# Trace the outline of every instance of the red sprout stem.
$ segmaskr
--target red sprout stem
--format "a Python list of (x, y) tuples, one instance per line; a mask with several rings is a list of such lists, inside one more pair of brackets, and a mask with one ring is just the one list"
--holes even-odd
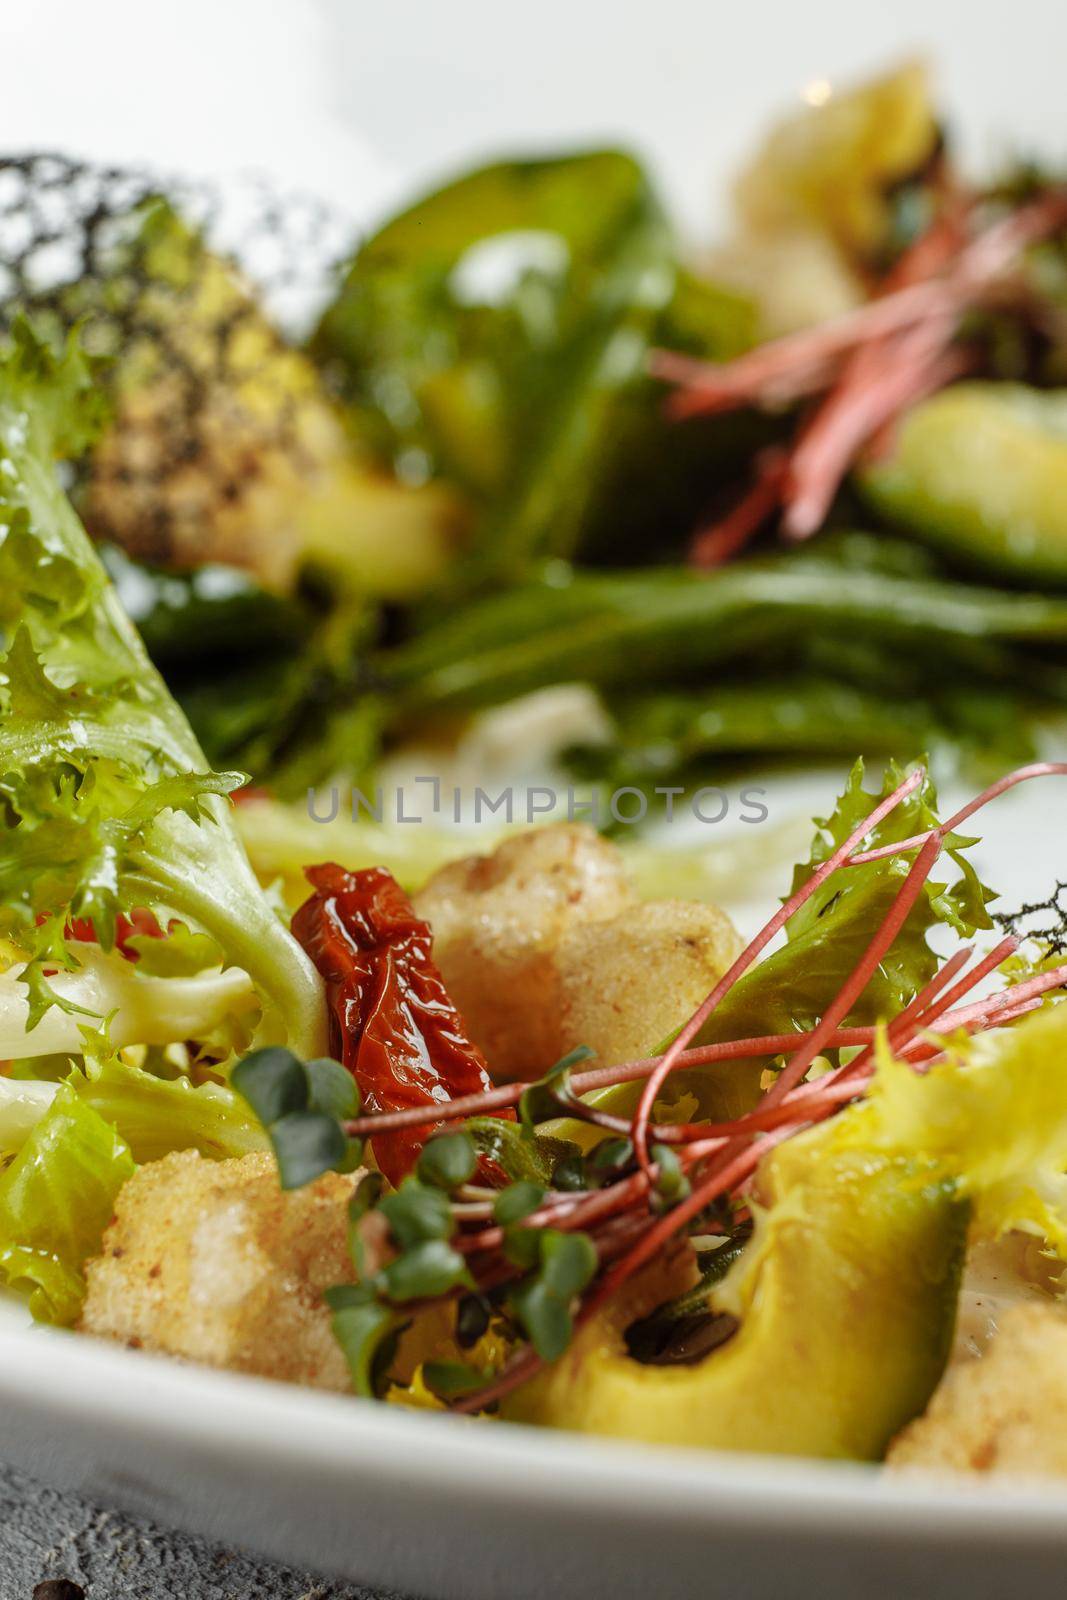
[(783, 534), (796, 542), (811, 537), (822, 526), (833, 500), (854, 459), (863, 447), (906, 408), (932, 393), (936, 393), (965, 371), (969, 361), (964, 352), (946, 350), (956, 330), (956, 316), (935, 316), (896, 336), (892, 342), (862, 348), (797, 444), (790, 461), (784, 495)]
[(809, 877), (806, 881), (775, 913), (738, 957), (684, 1026), (646, 1082), (633, 1120), (632, 1137), (639, 1163), (646, 1173), (650, 1170), (647, 1132), (654, 1103), (684, 1050), (710, 1017), (727, 993), (789, 920), (833, 873), (848, 859), (861, 841), (912, 792), (925, 780), (925, 770), (917, 766), (888, 797), (879, 802), (842, 844)]
[[(686, 1144), (705, 1138), (716, 1138), (770, 1128), (808, 1114), (811, 1107), (830, 1094), (836, 1102), (856, 1098), (873, 1076), (873, 1048), (868, 1048), (846, 1065), (814, 1081), (801, 1083), (787, 1093), (778, 1105), (767, 1107), (767, 1097), (752, 1111), (725, 1123), (670, 1124), (650, 1130), (657, 1142)], [(1067, 964), (958, 1012), (936, 1016), (941, 1007), (931, 1007), (920, 1014), (908, 1031), (900, 1027), (907, 1013), (902, 1013), (886, 1030), (886, 1044), (898, 1055), (919, 1064), (944, 1053), (941, 1043), (918, 1039), (918, 1029), (938, 1025), (946, 1035), (964, 1028), (970, 1031), (1003, 1024), (1041, 1006), (1041, 995), (1067, 982)], [(953, 992), (953, 998), (991, 971), (988, 957)], [(948, 977), (948, 963), (938, 978)]]
[(1003, 300), (1012, 268), (1022, 251), (1067, 222), (1067, 190), (1050, 192), (993, 223), (967, 242), (965, 225), (975, 206), (966, 196), (948, 194), (945, 212), (901, 258), (872, 301), (824, 324), (765, 343), (728, 363), (714, 364), (660, 349), (649, 360), (653, 375), (677, 386), (665, 405), (674, 420), (754, 405), (770, 411), (809, 396), (825, 396), (789, 446), (775, 451), (771, 468), (758, 466), (753, 486), (725, 518), (698, 531), (691, 544), (690, 562), (703, 570), (718, 566), (742, 549), (781, 503), (782, 532), (793, 541), (810, 537), (823, 524), (837, 490), (853, 462), (867, 449), (886, 448), (901, 412), (955, 380), (973, 364), (969, 352), (952, 347), (964, 315), (971, 306)]
[[(1003, 940), (958, 982), (949, 988), (950, 982), (971, 957), (974, 948), (966, 946), (951, 958), (899, 1016), (889, 1024), (886, 1040), (892, 1049), (900, 1050), (921, 1031), (930, 1029), (961, 998), (968, 993), (1018, 948), (1018, 941), (1009, 937)], [(833, 1076), (842, 1078), (861, 1073), (874, 1057), (874, 1041)]]
[[(938, 1019), (949, 1012), (963, 996), (971, 992), (978, 983), (998, 969), (1019, 947), (1019, 940), (1012, 936), (1007, 936), (990, 951), (962, 978), (941, 994), (936, 1005), (929, 1006), (922, 1011), (916, 1024), (916, 1029), (927, 1029), (934, 1025)], [(947, 976), (947, 967), (941, 971)]]
[(919, 847), (936, 834), (943, 836), (954, 831), (987, 804), (1020, 783), (1042, 776), (1067, 776), (1067, 762), (1043, 761), (1025, 765), (1007, 774), (984, 790), (936, 828), (894, 843), (859, 852), (851, 856), (846, 865), (856, 866), (893, 856)]
[[(761, 393), (768, 384), (782, 384), (798, 371), (825, 376), (827, 360), (843, 357), (849, 350), (871, 338), (892, 334), (950, 306), (955, 298), (947, 283), (935, 280), (910, 286), (857, 307), (815, 327), (772, 340), (733, 361), (721, 364), (694, 362), (682, 380), (687, 384), (668, 400), (668, 414), (678, 421), (697, 414), (726, 410), (758, 402)], [(671, 352), (657, 351), (652, 369), (655, 375), (678, 380), (665, 359)]]
[[(516, 1104), (530, 1085), (524, 1081), (503, 1085), (479, 1095), (467, 1096), (429, 1108), (420, 1107), (395, 1112), (370, 1114), (345, 1122), (345, 1131), (351, 1137), (371, 1137), (377, 1132), (421, 1126), (428, 1121), (461, 1120)], [(797, 1046), (807, 1035), (794, 1032), (753, 1037), (699, 1046), (682, 1052), (677, 1066), (685, 1068), (762, 1056), (774, 1056)], [(654, 1071), (663, 1058), (659, 1055), (571, 1075), (571, 1089), (578, 1094), (640, 1080)], [(840, 1029), (830, 1045), (835, 1049), (868, 1044), (875, 1033), (872, 1027)]]
[(961, 281), (971, 286), (982, 285), (1003, 273), (1025, 249), (1041, 240), (1067, 223), (1067, 189), (1059, 188), (1042, 195), (992, 224), (976, 237), (961, 254), (955, 274)]
[[(958, 313), (988, 283), (1002, 274), (1023, 250), (1067, 222), (1067, 192), (1058, 189), (993, 224), (957, 252), (954, 266), (948, 258), (948, 236), (924, 258), (917, 245), (910, 263), (904, 257), (891, 281), (889, 292), (820, 325), (769, 341), (731, 362), (716, 364), (662, 350), (654, 352), (650, 367), (655, 376), (682, 386), (668, 401), (668, 413), (677, 419), (758, 402), (767, 386), (791, 385), (795, 397), (823, 387), (828, 365), (859, 345), (891, 335), (933, 316)], [(900, 276), (920, 279), (896, 287)]]
[(805, 1043), (788, 1062), (765, 1098), (767, 1104), (777, 1104), (788, 1091), (798, 1084), (816, 1057), (865, 989), (899, 934), (919, 896), (941, 849), (941, 839), (935, 836), (927, 841), (910, 869), (883, 922), (870, 942), (860, 961)]
[(666, 1242), (715, 1199), (733, 1189), (754, 1172), (764, 1154), (789, 1135), (790, 1129), (778, 1129), (750, 1143), (738, 1153), (718, 1161), (710, 1175), (694, 1186), (690, 1195), (662, 1216), (624, 1257), (610, 1269), (582, 1307), (581, 1320), (586, 1321), (600, 1306), (613, 1297), (627, 1280), (653, 1257)]
[[(872, 340), (858, 347), (845, 363), (835, 387), (802, 434), (791, 458), (782, 533), (795, 539), (808, 537), (820, 526), (855, 454), (891, 426), (902, 410), (948, 384), (968, 364), (962, 352), (947, 352), (944, 347), (956, 331), (959, 314), (945, 311), (887, 338)], [(956, 204), (905, 253), (887, 278), (884, 294), (935, 276), (958, 253), (962, 242), (963, 208)]]
[(723, 564), (747, 545), (779, 505), (788, 469), (788, 455), (783, 449), (771, 448), (757, 456), (755, 480), (744, 496), (723, 519), (697, 530), (690, 545), (688, 559), (692, 566), (706, 570)]
[(1014, 985), (999, 993), (987, 997), (964, 1011), (942, 1019), (942, 1026), (947, 1032), (950, 1021), (958, 1026), (972, 1015), (978, 1017), (1003, 1021), (1005, 1013), (1012, 1011), (1023, 1004), (1050, 991), (1067, 984), (1067, 962), (1057, 967)]
[[(914, 997), (908, 1005), (889, 1025), (886, 1038), (892, 1048), (902, 1048), (926, 1022), (952, 1003), (943, 996), (947, 986), (973, 955), (973, 947), (964, 947), (954, 955)], [(848, 1063), (839, 1067), (827, 1077), (835, 1081), (860, 1076), (874, 1057), (874, 1040)], [(979, 980), (977, 976), (971, 976), (965, 983), (964, 993)]]

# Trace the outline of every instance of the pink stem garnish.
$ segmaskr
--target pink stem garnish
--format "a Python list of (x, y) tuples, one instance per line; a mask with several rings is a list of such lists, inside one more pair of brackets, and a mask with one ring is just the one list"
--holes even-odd
[(633, 1121), (633, 1140), (639, 1163), (647, 1173), (649, 1166), (647, 1130), (654, 1104), (683, 1051), (704, 1025), (732, 987), (791, 918), (850, 856), (862, 840), (912, 792), (925, 780), (925, 771), (917, 767), (891, 794), (881, 801), (852, 833), (778, 910), (737, 958), (679, 1033), (657, 1067), (647, 1080)]
[(808, 396), (823, 396), (813, 415), (801, 423), (792, 444), (765, 453), (751, 488), (724, 520), (699, 529), (690, 545), (690, 562), (701, 569), (717, 566), (742, 549), (780, 505), (783, 533), (792, 540), (806, 539), (821, 527), (844, 476), (866, 447), (884, 448), (897, 418), (911, 406), (960, 377), (972, 363), (967, 351), (953, 346), (965, 314), (974, 307), (998, 303), (1013, 291), (1020, 302), (1034, 298), (1014, 270), (1023, 251), (1067, 225), (1067, 190), (1052, 190), (967, 239), (966, 224), (976, 208), (955, 196), (942, 217), (907, 251), (871, 302), (816, 327), (773, 340), (728, 363), (716, 365), (665, 350), (652, 353), (651, 374), (677, 386), (667, 402), (667, 413), (676, 420), (751, 406), (773, 411)]

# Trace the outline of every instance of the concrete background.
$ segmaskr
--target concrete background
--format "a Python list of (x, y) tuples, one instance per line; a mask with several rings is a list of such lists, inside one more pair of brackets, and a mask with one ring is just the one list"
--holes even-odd
[[(31, 1600), (37, 1585), (64, 1579), (83, 1588), (85, 1600), (403, 1600), (398, 1595), (325, 1580), (158, 1528), (50, 1489), (0, 1464), (0, 1600)], [(57, 1587), (43, 1592), (38, 1600), (76, 1600), (76, 1589), (65, 1594)]]

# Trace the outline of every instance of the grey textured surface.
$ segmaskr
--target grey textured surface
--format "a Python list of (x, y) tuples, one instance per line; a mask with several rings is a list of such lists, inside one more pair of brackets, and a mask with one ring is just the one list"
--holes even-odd
[(399, 1596), (334, 1582), (258, 1560), (253, 1556), (221, 1549), (93, 1505), (77, 1497), (56, 1492), (0, 1465), (0, 1600), (31, 1600), (36, 1585), (65, 1578), (82, 1587), (87, 1600), (244, 1600), (402, 1600)]

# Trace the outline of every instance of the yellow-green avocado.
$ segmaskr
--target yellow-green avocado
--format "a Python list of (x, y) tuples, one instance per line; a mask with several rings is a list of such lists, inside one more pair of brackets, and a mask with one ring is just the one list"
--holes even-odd
[(970, 382), (956, 385), (914, 408), (902, 422), (888, 455), (859, 470), (856, 483), (869, 502), (891, 520), (909, 528), (927, 542), (989, 570), (1021, 578), (1067, 584), (1067, 390), (1038, 391), (1019, 384)]
[(969, 1206), (911, 1160), (837, 1149), (831, 1124), (779, 1147), (762, 1165), (754, 1238), (713, 1296), (713, 1305), (741, 1318), (735, 1337), (693, 1366), (645, 1366), (627, 1354), (623, 1333), (638, 1312), (625, 1294), (589, 1322), (564, 1357), (514, 1394), (504, 1406), (508, 1419), (665, 1444), (826, 1457), (879, 1459), (895, 1432), (924, 1408), (942, 1373), (951, 1346)]

